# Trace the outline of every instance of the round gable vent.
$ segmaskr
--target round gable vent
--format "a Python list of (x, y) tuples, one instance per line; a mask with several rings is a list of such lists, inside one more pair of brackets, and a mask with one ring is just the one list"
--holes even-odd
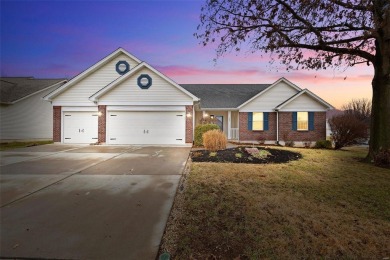
[(130, 64), (129, 66), (128, 62), (124, 61), (121, 61), (117, 62), (116, 66), (116, 70), (118, 74), (122, 75), (126, 73), (130, 70)]
[(141, 74), (138, 78), (137, 82), (139, 87), (142, 89), (148, 89), (152, 84), (152, 78), (147, 74)]

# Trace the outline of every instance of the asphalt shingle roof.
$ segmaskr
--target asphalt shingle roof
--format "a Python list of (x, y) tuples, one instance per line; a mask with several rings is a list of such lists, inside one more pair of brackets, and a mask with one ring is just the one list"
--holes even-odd
[(44, 89), (66, 79), (36, 79), (33, 77), (0, 77), (0, 103), (10, 103), (18, 100), (24, 97)]
[(265, 89), (272, 84), (180, 84), (183, 88), (190, 92), (194, 95), (201, 99), (200, 104), (201, 108), (236, 108)]

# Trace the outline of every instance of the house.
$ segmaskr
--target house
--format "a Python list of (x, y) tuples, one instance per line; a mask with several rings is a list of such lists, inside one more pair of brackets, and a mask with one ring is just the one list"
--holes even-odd
[(66, 79), (38, 79), (31, 77), (1, 77), (0, 80), (0, 139), (2, 142), (28, 140), (51, 140), (53, 135), (52, 105), (41, 98), (46, 95), (66, 82)]
[(178, 84), (145, 62), (141, 61), (120, 47), (109, 55), (68, 82), (47, 95), (44, 99), (52, 102), (54, 126), (53, 138), (55, 142), (70, 143), (89, 143), (124, 144), (182, 145), (192, 143), (195, 126), (201, 123), (202, 119), (211, 117), (217, 120), (228, 139), (243, 142), (249, 142), (263, 140), (269, 142), (288, 141), (311, 141), (324, 140), (326, 136), (326, 113), (332, 106), (308, 90), (300, 88), (283, 77), (272, 84)]

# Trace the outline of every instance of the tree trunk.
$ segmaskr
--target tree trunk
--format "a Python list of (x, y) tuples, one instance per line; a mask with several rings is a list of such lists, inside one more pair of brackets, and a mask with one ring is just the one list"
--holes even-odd
[(370, 146), (369, 153), (367, 157), (370, 161), (373, 161), (378, 153), (385, 150), (390, 151), (390, 8), (385, 5), (388, 0), (375, 1), (375, 9), (376, 22), (379, 29), (377, 31), (379, 37), (376, 40), (376, 50), (374, 66), (375, 72), (372, 84), (373, 95), (372, 100), (372, 113), (370, 133)]

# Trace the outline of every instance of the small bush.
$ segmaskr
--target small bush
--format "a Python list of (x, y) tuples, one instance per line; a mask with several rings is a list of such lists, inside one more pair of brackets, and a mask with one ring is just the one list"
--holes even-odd
[(271, 156), (271, 153), (265, 150), (260, 150), (256, 153), (253, 153), (252, 156), (254, 156), (256, 158), (260, 159), (264, 159), (268, 157), (270, 154)]
[(240, 153), (236, 153), (235, 156), (237, 158), (242, 158), (242, 154)]
[(390, 167), (390, 150), (386, 150), (382, 149), (374, 156), (374, 164), (378, 166), (386, 167)]
[(314, 147), (314, 148), (321, 149), (332, 149), (332, 144), (330, 140), (321, 140), (317, 141)]
[(227, 139), (224, 133), (219, 130), (214, 129), (206, 132), (203, 135), (203, 144), (206, 149), (214, 152), (220, 150), (226, 149), (227, 141)]
[(203, 124), (196, 126), (195, 130), (194, 139), (194, 144), (197, 146), (202, 146), (203, 144), (203, 134), (211, 130), (218, 130), (220, 129), (218, 125), (214, 124)]
[(295, 144), (294, 141), (285, 141), (285, 146), (288, 147), (294, 147)]
[(340, 149), (344, 147), (352, 145), (356, 143), (361, 139), (365, 139), (368, 137), (367, 124), (358, 119), (354, 114), (344, 113), (344, 114), (337, 116), (332, 117), (329, 121), (330, 126), (332, 131), (332, 139), (335, 144), (335, 149)]
[(215, 157), (217, 154), (217, 152), (210, 152), (209, 155), (211, 157)]

